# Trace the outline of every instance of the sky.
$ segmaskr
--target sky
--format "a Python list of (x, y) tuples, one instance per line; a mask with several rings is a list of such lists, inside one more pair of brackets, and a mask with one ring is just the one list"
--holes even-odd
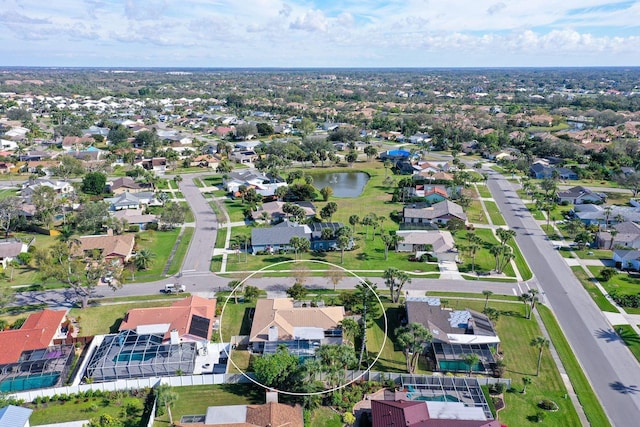
[(185, 0), (0, 0), (0, 66), (186, 67), (541, 67), (564, 66), (640, 66), (640, 1), (588, 0)]

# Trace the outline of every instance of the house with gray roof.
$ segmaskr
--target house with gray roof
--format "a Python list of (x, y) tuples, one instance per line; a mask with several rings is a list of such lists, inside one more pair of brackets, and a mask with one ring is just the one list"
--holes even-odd
[(161, 204), (156, 198), (154, 192), (141, 192), (135, 193), (125, 192), (113, 197), (104, 199), (109, 205), (110, 210), (115, 211), (126, 209), (139, 209), (144, 206), (160, 206)]
[(408, 224), (439, 224), (446, 225), (450, 219), (458, 219), (462, 221), (466, 224), (467, 220), (467, 217), (462, 207), (455, 203), (448, 200), (445, 200), (428, 207), (419, 207), (412, 205), (403, 209), (403, 223)]
[(606, 195), (602, 193), (596, 193), (585, 187), (581, 186), (576, 186), (567, 190), (558, 192), (557, 198), (560, 203), (568, 203), (576, 205), (586, 203), (600, 204), (606, 200)]
[(611, 230), (598, 232), (596, 236), (596, 244), (599, 249), (611, 249), (614, 247), (621, 248), (640, 249), (640, 225), (633, 222), (623, 222), (613, 225), (612, 228), (615, 232)]
[(609, 211), (601, 205), (586, 204), (576, 205), (570, 214), (579, 219), (586, 225), (604, 225), (606, 224), (610, 226), (622, 222), (640, 222), (640, 208), (636, 207), (611, 205), (607, 207)]
[(30, 425), (29, 419), (33, 411), (32, 409), (24, 408), (19, 406), (9, 405), (0, 409), (0, 426), (5, 427), (29, 427)]
[(450, 372), (461, 371), (468, 371), (468, 367), (462, 358), (467, 354), (476, 354), (481, 357), (479, 363), (471, 369), (477, 372), (491, 372), (495, 363), (494, 353), (498, 347), (500, 340), (489, 318), (485, 315), (469, 309), (461, 310), (454, 310), (442, 307), (439, 298), (414, 298), (408, 297), (406, 303), (407, 323), (420, 323), (427, 328), (433, 336), (430, 353), (433, 357), (435, 370)]
[(430, 255), (438, 259), (438, 261), (456, 261), (458, 253), (455, 249), (455, 243), (453, 237), (449, 231), (441, 230), (400, 230), (395, 233), (401, 240), (397, 246), (396, 252), (413, 252), (418, 259), (424, 254)]
[(614, 249), (613, 254), (613, 260), (616, 264), (616, 266), (622, 269), (640, 271), (640, 250), (634, 249), (626, 250), (628, 249)]
[(296, 237), (303, 237), (310, 240), (311, 235), (311, 231), (309, 227), (305, 225), (300, 225), (286, 220), (270, 228), (256, 228), (252, 229), (251, 238), (252, 254), (266, 251), (274, 253), (281, 250), (288, 251), (293, 249), (290, 245), (291, 238)]

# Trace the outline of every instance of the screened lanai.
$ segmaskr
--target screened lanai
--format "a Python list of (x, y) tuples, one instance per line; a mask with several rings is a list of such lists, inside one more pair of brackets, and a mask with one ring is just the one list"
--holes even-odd
[(149, 334), (139, 335), (133, 330), (126, 330), (117, 334), (105, 336), (103, 341), (93, 354), (87, 366), (85, 376), (97, 382), (114, 380), (157, 376), (188, 375), (193, 373), (197, 352), (196, 343), (169, 343), (163, 344), (163, 334)]

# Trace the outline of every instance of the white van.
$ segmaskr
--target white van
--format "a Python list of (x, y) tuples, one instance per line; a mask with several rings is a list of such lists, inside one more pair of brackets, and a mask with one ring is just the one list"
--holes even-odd
[(186, 291), (186, 289), (185, 285), (181, 285), (170, 283), (172, 284), (166, 284), (164, 290), (165, 293), (181, 293)]

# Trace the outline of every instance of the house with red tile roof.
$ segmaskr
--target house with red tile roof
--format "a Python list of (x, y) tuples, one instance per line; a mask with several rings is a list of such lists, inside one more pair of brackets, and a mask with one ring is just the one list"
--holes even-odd
[(14, 363), (18, 362), (23, 352), (32, 350), (45, 349), (53, 345), (53, 341), (57, 338), (65, 338), (67, 334), (62, 332), (62, 325), (66, 317), (66, 311), (55, 311), (47, 309), (30, 315), (20, 329), (0, 332), (0, 365)]
[(372, 427), (395, 427), (399, 426), (408, 427), (501, 427), (500, 421), (492, 420), (487, 420), (481, 408), (466, 406), (461, 402), (446, 402), (400, 401), (372, 400), (371, 405), (371, 411)]
[(164, 333), (164, 342), (171, 342), (171, 332), (177, 332), (180, 342), (207, 342), (211, 340), (213, 321), (215, 315), (216, 301), (196, 296), (192, 296), (175, 302), (169, 307), (160, 307), (133, 309), (128, 312), (119, 328), (120, 331), (135, 330), (138, 335), (153, 333)]

